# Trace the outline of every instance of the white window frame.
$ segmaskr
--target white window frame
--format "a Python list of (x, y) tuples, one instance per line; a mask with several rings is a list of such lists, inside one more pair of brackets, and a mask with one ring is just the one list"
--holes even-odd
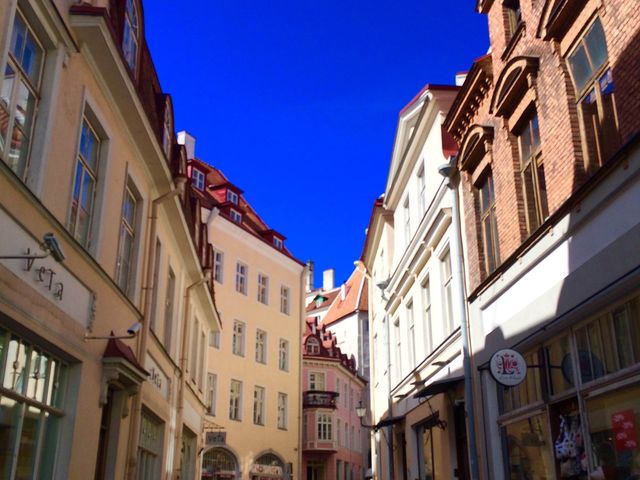
[(277, 415), (277, 427), (282, 430), (288, 430), (288, 396), (286, 393), (278, 392)]
[(273, 236), (273, 244), (278, 250), (282, 250), (283, 248), (283, 241), (278, 237)]
[[(446, 245), (439, 256), (440, 262), (441, 285), (442, 293), (442, 315), (444, 322), (443, 326), (445, 330), (445, 336), (451, 333), (455, 329), (453, 307), (453, 288), (452, 283), (453, 275), (450, 250), (449, 245)], [(447, 276), (447, 267), (449, 271)]]
[(220, 340), (221, 332), (217, 331), (210, 331), (209, 336), (209, 346), (213, 348), (219, 349), (220, 347)]
[(317, 412), (316, 417), (316, 439), (319, 441), (333, 441), (333, 419), (331, 413), (325, 412)]
[(279, 369), (282, 371), (289, 371), (289, 341), (280, 337), (279, 344)]
[(258, 285), (257, 286), (257, 301), (265, 305), (268, 305), (269, 291), (269, 277), (263, 273), (259, 273), (257, 281)]
[(256, 331), (255, 358), (255, 361), (262, 364), (266, 365), (267, 361), (267, 332), (258, 328)]
[(253, 424), (265, 426), (265, 398), (266, 396), (264, 387), (255, 385), (254, 387), (253, 408)]
[(308, 380), (309, 390), (314, 391), (325, 391), (326, 383), (326, 376), (324, 372), (313, 371), (308, 373)]
[(235, 288), (236, 292), (247, 295), (248, 289), (248, 266), (241, 262), (236, 262), (236, 279)]
[(234, 320), (232, 339), (232, 354), (239, 356), (244, 357), (245, 353), (246, 324), (243, 322), (238, 320)]
[(242, 224), (242, 214), (236, 210), (232, 208), (229, 209), (229, 214), (232, 221), (238, 224)]
[(411, 300), (407, 302), (405, 307), (406, 313), (407, 324), (408, 340), (408, 354), (409, 366), (412, 370), (416, 365), (416, 353), (415, 330), (415, 324), (414, 303), (412, 298)]
[(280, 312), (287, 315), (290, 315), (290, 288), (285, 285), (281, 285), (280, 298)]
[(230, 379), (230, 384), (229, 407), (229, 419), (236, 421), (242, 421), (242, 381), (234, 379)]
[(207, 377), (207, 387), (206, 396), (207, 414), (212, 416), (216, 416), (217, 384), (217, 374), (208, 372)]
[(422, 163), (417, 173), (418, 201), (420, 213), (420, 217), (424, 215), (426, 211), (426, 183), (425, 170), (424, 163)]
[(192, 167), (191, 176), (194, 185), (198, 190), (203, 191), (204, 191), (205, 187), (205, 173), (198, 169), (199, 168)]
[(227, 189), (226, 194), (226, 201), (232, 203), (236, 205), (238, 205), (239, 199), (239, 195), (235, 192), (233, 190)]
[[(138, 251), (138, 241), (140, 237), (140, 222), (142, 205), (142, 201), (138, 190), (130, 177), (128, 177), (125, 186), (122, 204), (120, 220), (120, 232), (115, 276), (116, 282), (125, 295), (131, 299), (134, 297), (135, 291)], [(133, 211), (132, 216), (126, 215), (128, 200), (132, 200)], [(126, 244), (125, 240), (126, 236), (130, 238), (129, 250), (125, 252)]]
[(213, 257), (214, 261), (213, 272), (213, 280), (219, 283), (222, 284), (224, 279), (224, 254), (221, 250), (213, 249)]

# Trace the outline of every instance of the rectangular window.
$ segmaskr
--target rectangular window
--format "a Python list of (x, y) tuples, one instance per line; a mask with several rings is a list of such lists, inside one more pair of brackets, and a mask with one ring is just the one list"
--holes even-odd
[(265, 394), (265, 389), (259, 386), (255, 386), (254, 391), (253, 414), (253, 423), (257, 425), (264, 425)]
[(160, 240), (156, 239), (154, 258), (154, 268), (152, 290), (152, 294), (150, 320), (150, 327), (155, 333), (157, 326), (157, 321), (156, 317), (157, 313), (158, 295), (160, 271), (160, 262), (162, 254), (162, 248)]
[(280, 311), (285, 314), (290, 315), (290, 291), (288, 287), (281, 285), (280, 306)]
[(593, 24), (579, 42), (575, 49), (568, 57), (569, 68), (576, 88), (577, 103), (583, 129), (582, 134), (588, 161), (587, 168), (592, 171), (596, 167), (603, 164), (615, 151), (620, 143), (620, 136), (618, 132), (618, 122), (614, 96), (614, 85), (608, 59), (608, 52), (601, 20), (597, 17)]
[(425, 214), (426, 210), (426, 183), (424, 165), (422, 165), (419, 170), (417, 174), (418, 193), (420, 214), (421, 218)]
[(432, 329), (431, 302), (430, 281), (428, 275), (422, 284), (422, 294), (423, 316), (423, 331), (425, 354), (426, 355), (432, 352), (433, 347), (432, 334)]
[(220, 348), (220, 332), (216, 332), (212, 331), (209, 334), (209, 346), (218, 349)]
[(242, 214), (236, 210), (235, 209), (231, 209), (229, 210), (230, 214), (230, 217), (233, 222), (240, 224), (242, 223)]
[(522, 20), (520, 4), (519, 0), (505, 0), (503, 4), (505, 11), (507, 23), (507, 31), (509, 39), (514, 35), (521, 24)]
[(4, 75), (0, 91), (0, 152), (4, 161), (21, 179), (25, 179), (27, 170), (29, 153), (37, 109), (40, 96), (41, 78), (44, 61), (44, 51), (32, 30), (23, 17), (20, 11), (17, 11), (15, 17), (11, 35), (9, 53)]
[(340, 446), (344, 447), (342, 438), (342, 423), (340, 419), (338, 418), (336, 422), (336, 438), (339, 445)]
[(453, 307), (452, 278), (452, 273), (450, 252), (448, 248), (441, 258), (441, 275), (443, 294), (443, 312), (445, 323), (446, 333), (448, 334), (454, 330)]
[(237, 205), (239, 200), (239, 197), (237, 193), (231, 190), (227, 190), (226, 193), (226, 201)]
[(245, 342), (245, 324), (237, 320), (234, 321), (232, 341), (232, 350), (233, 354), (240, 356), (244, 356)]
[(266, 364), (267, 346), (267, 333), (264, 331), (258, 329), (256, 333), (256, 337), (255, 358), (256, 362)]
[(197, 371), (198, 349), (198, 341), (200, 325), (197, 319), (194, 318), (192, 325), (191, 340), (190, 363), (190, 372), (191, 380), (195, 382), (197, 378)]
[(240, 262), (237, 262), (236, 269), (236, 291), (245, 295), (247, 294), (247, 279), (248, 267), (244, 264)]
[(194, 168), (192, 170), (192, 180), (195, 187), (199, 190), (203, 191), (205, 187), (205, 174), (199, 170)]
[(320, 391), (325, 391), (325, 374), (321, 372), (309, 372), (309, 390)]
[(288, 371), (289, 367), (289, 342), (284, 339), (279, 339), (279, 369), (283, 371)]
[(404, 239), (406, 246), (410, 242), (411, 238), (411, 225), (410, 210), (410, 206), (409, 197), (407, 197), (404, 202), (403, 207), (403, 211), (404, 233)]
[(327, 413), (317, 413), (317, 440), (324, 441), (330, 441), (333, 439), (332, 428), (332, 418), (331, 414)]
[(242, 381), (232, 379), (230, 385), (230, 401), (229, 418), (232, 420), (234, 420), (241, 421)]
[(258, 274), (258, 289), (257, 300), (261, 303), (268, 305), (268, 290), (269, 280), (268, 276), (262, 274)]
[(94, 128), (85, 116), (82, 123), (80, 141), (77, 158), (72, 194), (71, 210), (68, 225), (69, 230), (77, 241), (81, 243), (85, 248), (89, 248), (91, 241), (91, 227), (93, 219), (95, 198), (98, 179), (98, 172), (101, 142)]
[(484, 258), (484, 264), (486, 273), (488, 274), (494, 271), (499, 262), (499, 247), (497, 227), (495, 198), (493, 182), (491, 174), (487, 174), (478, 186), (478, 194), (481, 226), (482, 230), (482, 251)]
[(525, 207), (525, 211), (528, 233), (533, 233), (549, 215), (547, 200), (547, 192), (539, 132), (538, 116), (533, 114), (517, 134), (520, 158), (521, 176)]
[(160, 471), (162, 460), (163, 446), (163, 436), (164, 424), (149, 413), (143, 408), (141, 418), (139, 443), (138, 452), (138, 479), (143, 480), (148, 480), (157, 479), (160, 475)]
[(215, 416), (216, 408), (216, 402), (217, 380), (217, 375), (213, 373), (208, 373), (207, 378), (207, 388), (206, 395), (207, 413), (210, 415)]
[(136, 264), (136, 241), (138, 234), (138, 197), (135, 188), (129, 178), (125, 190), (120, 225), (120, 231), (119, 248), (116, 266), (116, 282), (122, 291), (130, 298), (134, 296), (134, 291)]
[(170, 351), (171, 347), (171, 343), (173, 323), (175, 292), (175, 275), (169, 266), (166, 289), (165, 306), (165, 314), (164, 319), (165, 323), (164, 328), (164, 344), (166, 349)]
[(395, 353), (395, 378), (396, 382), (400, 380), (402, 376), (402, 354), (401, 335), (399, 319), (395, 319), (394, 324), (394, 336), (396, 348)]
[(223, 252), (214, 249), (213, 258), (214, 258), (213, 277), (215, 281), (221, 284), (223, 283), (223, 277), (224, 269), (223, 271), (224, 260), (224, 256)]
[(277, 425), (279, 429), (287, 430), (288, 426), (288, 398), (287, 394), (278, 392), (277, 419)]
[(283, 246), (283, 240), (278, 237), (274, 237), (273, 240), (273, 244), (278, 250), (282, 250)]
[(406, 309), (406, 313), (408, 332), (408, 346), (409, 368), (412, 369), (416, 366), (416, 357), (415, 334), (414, 316), (413, 305), (412, 301), (407, 304)]

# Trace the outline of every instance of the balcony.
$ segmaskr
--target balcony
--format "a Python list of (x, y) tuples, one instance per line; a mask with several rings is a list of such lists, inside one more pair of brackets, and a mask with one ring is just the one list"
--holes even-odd
[(303, 393), (303, 408), (329, 408), (336, 409), (336, 399), (340, 394), (336, 392), (324, 391), (311, 390)]

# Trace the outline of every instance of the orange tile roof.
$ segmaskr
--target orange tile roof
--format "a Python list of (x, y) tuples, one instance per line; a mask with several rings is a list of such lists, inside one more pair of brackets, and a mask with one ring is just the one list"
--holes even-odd
[[(350, 277), (341, 288), (338, 294), (332, 303), (322, 322), (327, 326), (338, 321), (347, 316), (355, 312), (368, 310), (368, 282), (366, 277), (362, 271), (356, 268), (353, 272)], [(345, 290), (344, 299), (342, 297), (342, 287)]]
[(326, 298), (319, 306), (316, 306), (315, 299), (310, 302), (306, 307), (305, 311), (310, 312), (328, 307), (332, 303), (339, 293), (339, 290), (329, 291), (330, 292), (320, 291), (316, 297), (320, 295)]

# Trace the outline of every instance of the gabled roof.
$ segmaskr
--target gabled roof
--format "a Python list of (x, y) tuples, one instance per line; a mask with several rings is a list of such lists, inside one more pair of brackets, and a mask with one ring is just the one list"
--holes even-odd
[[(330, 306), (338, 295), (340, 293), (338, 289), (326, 292), (324, 290), (320, 293), (306, 306), (305, 310), (307, 313), (326, 308)], [(316, 299), (320, 296), (324, 297), (323, 302), (318, 306), (316, 306)]]
[[(319, 359), (335, 361), (339, 363), (356, 377), (365, 382), (367, 381), (357, 374), (357, 363), (354, 356), (343, 353), (337, 345), (337, 338), (333, 332), (327, 330), (326, 325), (321, 322), (315, 317), (307, 317), (305, 320), (305, 329), (302, 342), (303, 352), (303, 359)], [(318, 353), (311, 354), (306, 352), (306, 346), (309, 341), (314, 342), (313, 338), (318, 343), (319, 349)]]
[(368, 311), (368, 280), (362, 271), (356, 268), (353, 272), (350, 277), (341, 287), (339, 293), (333, 301), (324, 319), (324, 324), (328, 326), (344, 318), (349, 315), (362, 311)]

